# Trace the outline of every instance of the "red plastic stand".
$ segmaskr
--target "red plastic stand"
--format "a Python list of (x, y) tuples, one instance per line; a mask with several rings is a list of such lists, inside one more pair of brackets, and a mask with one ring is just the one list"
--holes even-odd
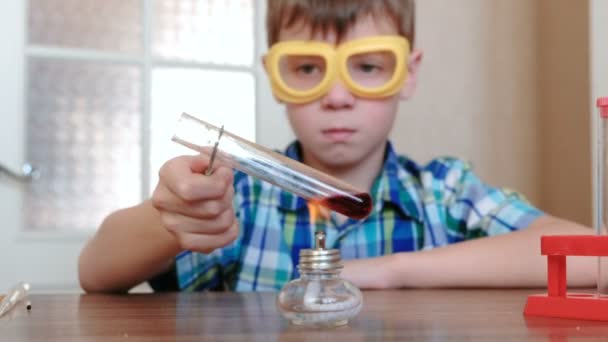
[(523, 315), (532, 316), (556, 317), (576, 319), (608, 321), (608, 297), (599, 297), (594, 294), (579, 294), (566, 292), (566, 256), (608, 256), (608, 236), (580, 235), (582, 236), (541, 236), (541, 255), (547, 255), (548, 265), (548, 293), (540, 295), (529, 295)]

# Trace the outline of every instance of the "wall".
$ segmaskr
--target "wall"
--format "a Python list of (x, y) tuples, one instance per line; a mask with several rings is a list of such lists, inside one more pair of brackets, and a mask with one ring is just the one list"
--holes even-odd
[(393, 138), (400, 150), (421, 161), (445, 154), (457, 156), (471, 161), (481, 178), (490, 184), (503, 185), (524, 193), (530, 201), (548, 213), (589, 225), (592, 218), (590, 113), (589, 42), (589, 6), (587, 1), (554, 0), (519, 0), (509, 1), (463, 0), (448, 3), (440, 0), (418, 1), (418, 47), (426, 51), (417, 96), (402, 108), (399, 121), (393, 132)]
[(267, 44), (265, 27), (266, 0), (256, 2), (258, 12), (262, 14), (257, 17), (257, 47), (256, 45), (258, 60), (260, 61), (257, 65), (256, 97), (257, 107), (256, 141), (264, 146), (275, 149), (283, 150), (287, 144), (291, 142), (294, 138), (288, 123), (283, 107), (276, 102), (272, 95), (271, 89), (262, 64), (261, 59), (267, 50)]
[(535, 1), (523, 0), (498, 1), (476, 0), (461, 0), (454, 2), (435, 0), (418, 1), (418, 34), (417, 45), (425, 54), (419, 79), (417, 93), (412, 100), (402, 106), (399, 120), (393, 132), (393, 138), (399, 150), (422, 162), (441, 155), (452, 155), (471, 161), (477, 173), (487, 183), (509, 187), (525, 194), (527, 198), (536, 204), (540, 201), (538, 156), (539, 146), (537, 138), (536, 57), (537, 34)]
[(590, 106), (589, 49), (589, 14), (587, 1), (554, 0), (548, 1), (539, 1), (539, 22), (538, 79), (538, 91), (541, 109), (540, 116), (541, 122), (538, 133), (542, 137), (540, 166), (541, 204), (548, 212), (590, 225), (591, 221), (591, 176), (590, 113), (595, 109)]

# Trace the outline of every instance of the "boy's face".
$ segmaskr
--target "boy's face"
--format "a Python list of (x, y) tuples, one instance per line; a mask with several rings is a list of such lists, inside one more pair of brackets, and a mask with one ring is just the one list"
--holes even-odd
[[(326, 171), (342, 172), (361, 164), (370, 158), (377, 157), (384, 153), (385, 143), (393, 124), (400, 100), (408, 98), (413, 90), (416, 70), (421, 54), (413, 50), (409, 59), (409, 76), (405, 86), (395, 95), (377, 99), (359, 97), (350, 92), (340, 81), (336, 81), (327, 93), (317, 100), (302, 104), (286, 103), (288, 118), (296, 136), (301, 143), (305, 162), (310, 165)], [(313, 40), (336, 44), (369, 36), (388, 35), (398, 35), (397, 30), (391, 22), (375, 20), (372, 15), (358, 19), (341, 41), (337, 43), (335, 34), (331, 31), (326, 35), (319, 33), (312, 36)], [(283, 28), (279, 36), (279, 41), (300, 40), (311, 40), (310, 27), (296, 24), (287, 29)]]

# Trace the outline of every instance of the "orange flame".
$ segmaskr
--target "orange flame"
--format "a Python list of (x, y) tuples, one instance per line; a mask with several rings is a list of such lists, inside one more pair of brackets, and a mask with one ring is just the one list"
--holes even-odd
[(329, 217), (329, 210), (326, 208), (321, 206), (318, 201), (311, 201), (307, 203), (309, 209), (310, 217), (310, 221), (311, 225), (316, 223), (318, 219), (328, 219)]

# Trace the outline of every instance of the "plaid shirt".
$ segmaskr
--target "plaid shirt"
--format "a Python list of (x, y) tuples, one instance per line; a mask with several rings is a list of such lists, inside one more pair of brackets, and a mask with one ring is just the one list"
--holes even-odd
[[(373, 203), (372, 213), (364, 220), (338, 221), (335, 216), (312, 225), (305, 200), (268, 183), (253, 178), (240, 172), (235, 173), (235, 210), (241, 226), (240, 234), (234, 242), (207, 255), (186, 251), (176, 257), (175, 267), (169, 272), (150, 281), (155, 290), (181, 290), (190, 291), (212, 289), (218, 290), (253, 291), (278, 290), (289, 281), (299, 276), (297, 268), (300, 248), (312, 248), (314, 232), (323, 228), (327, 234), (326, 247), (340, 249), (343, 259), (367, 258), (402, 252), (425, 250), (476, 238), (501, 234), (524, 228), (542, 214), (517, 193), (488, 186), (481, 182), (467, 163), (451, 158), (435, 159), (423, 167), (402, 156), (398, 156), (388, 142), (384, 166), (374, 183), (371, 192)], [(297, 142), (290, 145), (285, 152), (288, 157), (300, 160), (299, 146)]]

